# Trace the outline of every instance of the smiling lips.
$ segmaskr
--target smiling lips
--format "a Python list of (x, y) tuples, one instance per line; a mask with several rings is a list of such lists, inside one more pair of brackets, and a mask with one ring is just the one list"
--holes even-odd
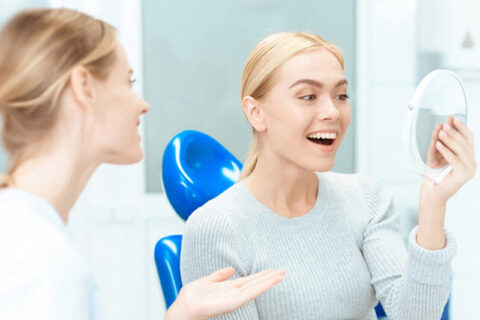
[(327, 146), (331, 146), (334, 142), (337, 137), (337, 133), (335, 132), (318, 132), (307, 135), (307, 139), (312, 142), (316, 144)]

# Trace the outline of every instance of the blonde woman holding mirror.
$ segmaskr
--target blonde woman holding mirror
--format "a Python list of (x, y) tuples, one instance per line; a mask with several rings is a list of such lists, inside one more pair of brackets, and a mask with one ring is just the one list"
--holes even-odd
[[(96, 284), (82, 257), (78, 253), (71, 241), (66, 226), (71, 209), (95, 169), (103, 163), (128, 164), (140, 161), (143, 155), (137, 130), (141, 115), (148, 111), (149, 105), (132, 90), (132, 71), (123, 48), (118, 41), (114, 28), (105, 22), (75, 11), (66, 9), (34, 9), (21, 12), (9, 21), (0, 34), (0, 109), (2, 120), (2, 142), (9, 155), (9, 172), (0, 183), (0, 319), (41, 319), (56, 320), (77, 319), (86, 320), (102, 318), (99, 305)], [(282, 280), (283, 270), (266, 270), (240, 279), (225, 281), (233, 275), (234, 269), (227, 266), (183, 287), (177, 300), (167, 312), (165, 319), (204, 319), (231, 311), (261, 294)]]
[(439, 130), (436, 150), (454, 169), (439, 185), (427, 179), (423, 180), (419, 198), (419, 224), (410, 233), (407, 252), (399, 232), (399, 222), (390, 193), (374, 179), (358, 175), (328, 172), (334, 165), (336, 153), (348, 129), (351, 119), (347, 80), (344, 74), (344, 58), (339, 48), (313, 33), (275, 33), (262, 40), (248, 56), (241, 78), (241, 99), (244, 112), (253, 129), (252, 146), (238, 183), (194, 212), (189, 218), (183, 239), (181, 262), (182, 278), (186, 284), (224, 266), (231, 265), (236, 269), (235, 277), (247, 276), (265, 268), (283, 268), (286, 272), (285, 280), (267, 293), (233, 312), (222, 316), (217, 319), (264, 319), (279, 320), (302, 319), (376, 319), (374, 307), (379, 299), (390, 319), (439, 319), (450, 292), (451, 261), (456, 253), (455, 239), (444, 227), (447, 200), (459, 190), (475, 173), (476, 165), (473, 153), (473, 137), (471, 131), (460, 121), (452, 119)]

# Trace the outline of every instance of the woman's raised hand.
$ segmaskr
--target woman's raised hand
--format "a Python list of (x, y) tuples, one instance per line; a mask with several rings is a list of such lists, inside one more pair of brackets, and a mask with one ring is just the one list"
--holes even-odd
[(421, 189), (421, 198), (435, 198), (445, 202), (453, 195), (470, 179), (475, 175), (477, 165), (474, 156), (474, 141), (473, 134), (463, 122), (458, 119), (453, 117), (449, 117), (447, 123), (439, 126), (435, 129), (434, 134), (436, 138), (432, 140), (432, 144), (434, 140), (438, 157), (433, 157), (430, 149), (429, 154), (429, 159), (436, 164), (448, 164), (452, 166), (452, 172), (439, 183), (437, 185), (428, 179), (424, 179)]
[[(435, 148), (439, 154), (435, 157), (435, 161), (440, 164), (448, 163), (452, 168), (451, 172), (442, 180), (437, 184), (428, 178), (423, 179), (420, 191), (419, 208), (419, 221), (417, 233), (417, 243), (422, 247), (431, 250), (437, 250), (445, 247), (446, 241), (444, 227), (447, 200), (452, 196), (470, 179), (474, 176), (477, 168), (474, 156), (474, 141), (472, 132), (468, 129), (466, 125), (457, 118), (449, 117), (446, 124), (442, 125), (434, 130), (438, 133), (438, 137), (435, 142)], [(432, 156), (432, 150), (429, 150), (429, 156)]]
[(232, 280), (227, 280), (233, 276), (235, 271), (231, 266), (217, 271), (207, 276), (186, 284), (181, 290), (175, 302), (166, 314), (165, 320), (183, 319), (200, 320), (206, 319), (233, 311), (243, 305), (265, 292), (281, 281), (285, 272), (282, 270), (267, 270), (253, 274), (249, 276)]

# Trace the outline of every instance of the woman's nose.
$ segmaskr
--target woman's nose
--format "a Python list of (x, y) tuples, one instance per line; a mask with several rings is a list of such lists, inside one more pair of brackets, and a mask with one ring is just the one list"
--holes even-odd
[(142, 112), (140, 113), (144, 114), (148, 112), (150, 108), (149, 102), (148, 104), (145, 100), (142, 99)]
[(318, 115), (321, 120), (338, 120), (340, 116), (340, 114), (339, 110), (335, 105), (335, 104), (331, 97), (324, 99), (320, 105)]

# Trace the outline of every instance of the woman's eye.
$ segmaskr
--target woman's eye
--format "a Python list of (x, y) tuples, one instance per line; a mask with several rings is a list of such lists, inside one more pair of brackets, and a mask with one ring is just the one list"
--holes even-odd
[(307, 95), (300, 97), (300, 99), (308, 101), (312, 101), (316, 99), (316, 95), (312, 94), (308, 95)]
[(342, 94), (335, 97), (335, 98), (339, 100), (344, 101), (348, 99), (349, 98), (351, 98), (346, 94)]

